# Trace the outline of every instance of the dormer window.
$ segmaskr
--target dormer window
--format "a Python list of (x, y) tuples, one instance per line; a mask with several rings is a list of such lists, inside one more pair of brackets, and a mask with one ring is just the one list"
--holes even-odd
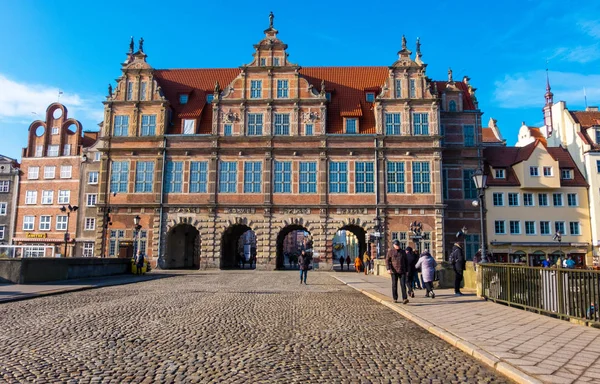
[(180, 94), (179, 97), (179, 103), (182, 105), (187, 104), (189, 97), (189, 95), (187, 94)]
[(357, 132), (357, 127), (358, 123), (356, 118), (346, 118), (346, 133), (349, 134), (356, 134)]
[(262, 67), (266, 66), (266, 60), (265, 58), (261, 58), (260, 61), (260, 66), (264, 66)]
[(273, 66), (280, 66), (280, 62), (279, 58), (273, 58)]
[(553, 167), (548, 166), (544, 166), (543, 169), (543, 173), (545, 177), (551, 177), (553, 175), (552, 168)]
[(182, 122), (182, 133), (187, 135), (190, 134), (195, 134), (195, 120), (191, 119), (184, 119)]
[(415, 98), (416, 96), (416, 80), (414, 79), (410, 79), (409, 84), (409, 97), (411, 98)]
[(573, 170), (571, 169), (561, 169), (561, 179), (568, 180), (572, 180), (573, 178)]
[(596, 128), (595, 131), (595, 140), (596, 144), (600, 144), (600, 128)]
[(368, 102), (372, 102), (370, 103), (374, 102), (375, 98), (375, 93), (371, 92), (367, 92), (366, 95), (366, 101)]
[(535, 166), (530, 166), (530, 176), (537, 177), (539, 176), (539, 167)]
[(212, 103), (212, 102), (214, 98), (214, 94), (207, 94), (206, 99), (207, 103)]
[(58, 135), (59, 133), (59, 128), (57, 127), (53, 127), (51, 133), (53, 135)]
[(456, 102), (453, 100), (452, 99), (449, 103), (449, 111), (452, 112), (456, 112), (457, 108), (456, 110)]
[(331, 92), (326, 92), (326, 97), (327, 101), (331, 101)]
[(495, 169), (495, 177), (493, 178), (500, 179), (504, 179), (506, 178), (505, 169)]

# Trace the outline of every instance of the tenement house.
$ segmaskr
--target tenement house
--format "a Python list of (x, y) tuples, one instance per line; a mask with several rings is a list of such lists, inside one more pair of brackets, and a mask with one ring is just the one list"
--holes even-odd
[[(96, 254), (130, 256), (137, 248), (144, 249), (153, 263), (165, 268), (227, 268), (237, 266), (248, 238), (256, 249), (257, 268), (285, 268), (283, 249), (286, 237), (296, 231), (311, 234), (316, 268), (332, 268), (332, 240), (341, 230), (357, 238), (362, 255), (371, 240), (381, 256), (393, 238), (419, 249), (428, 249), (440, 260), (461, 228), (468, 227), (467, 246), (472, 254), (479, 246), (479, 215), (471, 203), (477, 196), (470, 176), (481, 164), (481, 115), (468, 77), (456, 82), (448, 70), (448, 81), (433, 81), (426, 76), (419, 40), (414, 58), (403, 36), (397, 60), (387, 67), (301, 67), (288, 59), (287, 46), (277, 37), (272, 15), (264, 38), (255, 46), (252, 61), (238, 68), (208, 69), (153, 69), (147, 61), (142, 39), (136, 51), (132, 42), (115, 89), (109, 86), (101, 132), (102, 150), (99, 184)], [(253, 236), (241, 236), (251, 230)], [(113, 223), (105, 226), (106, 217)]]
[(16, 215), (16, 205), (20, 174), (19, 165), (15, 159), (0, 155), (0, 251), (0, 255), (11, 255), (12, 250), (7, 248), (3, 249), (1, 246), (3, 244), (11, 244), (14, 231)]

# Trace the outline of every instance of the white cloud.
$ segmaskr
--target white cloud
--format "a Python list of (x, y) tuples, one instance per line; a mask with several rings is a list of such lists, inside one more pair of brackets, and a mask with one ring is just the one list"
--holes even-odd
[(600, 38), (600, 22), (595, 20), (582, 20), (577, 22), (577, 26), (585, 33), (592, 37), (596, 38)]
[(595, 44), (587, 46), (580, 46), (572, 47), (568, 48), (564, 47), (557, 48), (554, 53), (549, 59), (559, 58), (566, 61), (579, 63), (584, 64), (595, 61), (600, 59), (600, 49), (599, 44)]
[[(52, 103), (57, 101), (59, 88), (47, 85), (20, 83), (0, 74), (0, 120), (21, 121), (25, 120), (31, 122), (38, 119), (45, 120), (45, 113), (48, 106)], [(60, 102), (68, 108), (69, 112), (69, 116), (78, 120), (89, 120), (97, 122), (101, 121), (103, 117), (103, 108), (101, 103), (102, 97), (84, 97), (78, 94), (70, 92), (62, 89), (63, 93), (60, 97)], [(97, 127), (84, 127), (85, 130), (94, 129)]]
[[(500, 108), (520, 108), (543, 107), (545, 102), (544, 97), (545, 92), (546, 76), (545, 71), (532, 71), (530, 72), (505, 75), (503, 79), (495, 82), (496, 89), (494, 93), (494, 98)], [(551, 72), (549, 74), (551, 86), (555, 101), (563, 100), (568, 103), (579, 104), (583, 104), (583, 90), (585, 86), (588, 103), (595, 104), (600, 103), (600, 74), (592, 74), (586, 75), (577, 73), (565, 72)]]

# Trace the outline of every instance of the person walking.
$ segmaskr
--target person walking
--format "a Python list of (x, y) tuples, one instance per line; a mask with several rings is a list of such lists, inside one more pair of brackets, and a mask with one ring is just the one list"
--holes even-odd
[(339, 260), (341, 271), (343, 271), (344, 259), (343, 255), (339, 257)]
[(351, 260), (349, 255), (347, 255), (345, 261), (346, 261), (348, 272), (349, 270), (349, 268)]
[(435, 298), (435, 294), (433, 290), (433, 284), (435, 273), (435, 268), (437, 264), (435, 260), (428, 251), (424, 251), (421, 255), (416, 265), (416, 268), (421, 268), (421, 272), (423, 281), (426, 291), (425, 297), (430, 297), (430, 293), (432, 299)]
[(573, 257), (569, 255), (566, 261), (565, 262), (566, 268), (570, 269), (574, 269), (576, 265), (576, 262), (571, 258)]
[(142, 273), (142, 269), (144, 265), (144, 256), (142, 251), (140, 250), (138, 250), (136, 257), (136, 271), (138, 275), (141, 275)]
[(450, 263), (452, 264), (455, 275), (455, 280), (454, 285), (455, 295), (460, 296), (464, 295), (460, 290), (463, 279), (464, 270), (466, 269), (466, 264), (462, 247), (459, 243), (455, 243), (453, 247), (452, 251), (450, 255)]
[(418, 257), (411, 247), (406, 247), (406, 257), (408, 269), (407, 274), (407, 279), (408, 295), (412, 298), (414, 298), (414, 290), (416, 269), (416, 265), (418, 261)]
[(392, 294), (394, 302), (398, 303), (398, 280), (400, 280), (400, 286), (403, 300), (403, 304), (409, 303), (406, 290), (406, 277), (408, 268), (405, 251), (400, 248), (400, 243), (397, 239), (394, 240), (390, 249), (387, 254), (386, 261), (387, 270), (392, 279)]
[(364, 273), (366, 276), (369, 272), (371, 259), (369, 254), (369, 250), (366, 250), (363, 256)]
[(356, 257), (354, 262), (355, 266), (355, 270), (358, 274), (359, 273), (362, 271), (363, 264), (362, 261), (360, 257)]
[(309, 267), (311, 259), (310, 255), (304, 251), (303, 250), (301, 254), (299, 257), (298, 261), (300, 272), (300, 283), (301, 285), (303, 281), (306, 286), (307, 273), (309, 268)]
[(542, 266), (545, 268), (548, 268), (552, 266), (552, 264), (553, 264), (549, 255), (546, 255), (546, 259), (542, 262)]

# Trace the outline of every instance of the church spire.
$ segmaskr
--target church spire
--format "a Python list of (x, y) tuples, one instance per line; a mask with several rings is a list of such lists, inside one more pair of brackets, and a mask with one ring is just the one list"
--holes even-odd
[(546, 75), (547, 79), (546, 86), (546, 94), (545, 92), (546, 105), (552, 105), (553, 103), (553, 94), (551, 91), (551, 87), (549, 81), (549, 77), (548, 68), (546, 68)]
[(545, 99), (546, 103), (542, 109), (544, 116), (544, 122), (546, 138), (551, 137), (553, 132), (553, 128), (552, 113), (551, 109), (553, 104), (553, 94), (550, 86), (548, 68), (546, 68), (546, 88)]

